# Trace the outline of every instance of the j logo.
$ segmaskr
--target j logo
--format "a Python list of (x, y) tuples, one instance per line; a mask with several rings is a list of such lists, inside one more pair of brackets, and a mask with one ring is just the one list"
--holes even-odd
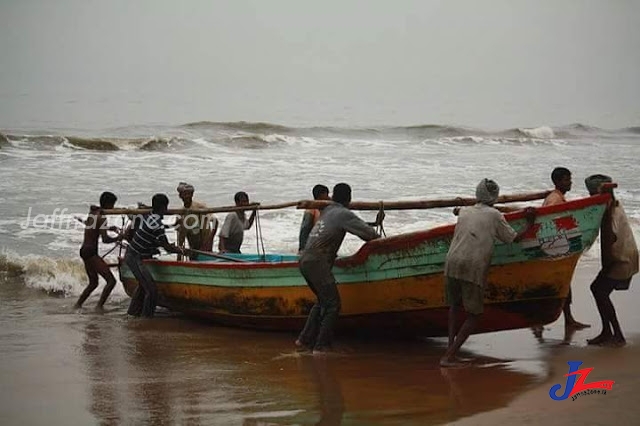
[(588, 383), (584, 383), (593, 368), (578, 369), (583, 361), (568, 361), (569, 367), (569, 373), (564, 376), (567, 377), (564, 393), (558, 397), (557, 393), (561, 388), (562, 384), (557, 384), (551, 387), (549, 393), (550, 397), (554, 400), (564, 400), (572, 396), (577, 393), (590, 389), (598, 389), (611, 390), (611, 389), (615, 381), (608, 380)]

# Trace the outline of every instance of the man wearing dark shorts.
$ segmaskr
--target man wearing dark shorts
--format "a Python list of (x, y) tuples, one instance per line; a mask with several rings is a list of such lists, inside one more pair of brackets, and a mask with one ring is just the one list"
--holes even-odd
[(593, 175), (584, 180), (591, 196), (603, 192), (608, 192), (612, 195), (612, 199), (608, 206), (601, 223), (601, 261), (602, 267), (590, 288), (593, 294), (602, 322), (602, 332), (596, 337), (587, 341), (589, 345), (603, 345), (617, 347), (624, 346), (626, 341), (620, 327), (615, 309), (609, 295), (615, 290), (628, 290), (633, 275), (638, 274), (639, 267), (638, 250), (631, 228), (624, 210), (619, 201), (614, 198), (613, 190), (602, 185), (613, 181), (610, 177), (603, 175)]
[(114, 207), (117, 198), (112, 192), (103, 192), (100, 197), (100, 207), (95, 206), (91, 206), (89, 215), (84, 222), (85, 226), (84, 237), (83, 243), (80, 250), (80, 256), (83, 261), (86, 273), (89, 279), (89, 284), (82, 293), (74, 306), (77, 309), (81, 308), (83, 304), (93, 291), (97, 288), (100, 275), (104, 278), (106, 283), (97, 305), (96, 309), (102, 309), (106, 301), (116, 284), (116, 280), (103, 258), (99, 256), (98, 246), (100, 236), (103, 243), (108, 244), (121, 241), (123, 237), (119, 235), (116, 237), (110, 237), (107, 233), (108, 230), (117, 231), (117, 228), (113, 227), (108, 228), (106, 218), (101, 215), (101, 209), (110, 209)]
[[(306, 323), (295, 343), (299, 348), (312, 349), (314, 355), (320, 355), (331, 349), (333, 332), (341, 307), (341, 302), (335, 278), (331, 270), (347, 231), (367, 241), (380, 237), (374, 229), (348, 209), (351, 199), (351, 187), (343, 182), (335, 186), (333, 190), (332, 203), (323, 209), (321, 216), (311, 231), (300, 259), (299, 268), (308, 285), (318, 299), (309, 313)], [(384, 218), (384, 212), (380, 211), (375, 224), (381, 223)]]
[[(508, 243), (519, 241), (530, 228), (535, 218), (535, 211), (532, 207), (525, 210), (528, 226), (518, 234), (507, 222), (502, 214), (492, 206), (499, 196), (499, 187), (493, 180), (483, 179), (476, 188), (477, 205), (460, 208), (452, 242), (446, 258), (444, 271), (446, 301), (450, 305), (448, 327), (448, 349), (440, 361), (441, 367), (450, 367), (462, 364), (462, 360), (457, 357), (458, 350), (476, 328), (483, 310), (484, 289), (496, 239)], [(467, 317), (463, 325), (458, 329), (456, 322), (457, 312), (460, 306), (464, 307)]]
[(136, 316), (153, 317), (155, 312), (158, 297), (157, 286), (151, 274), (145, 265), (144, 260), (152, 258), (153, 255), (158, 253), (158, 247), (163, 247), (167, 252), (184, 254), (184, 250), (168, 242), (165, 232), (162, 218), (168, 207), (169, 201), (167, 196), (163, 194), (155, 194), (152, 199), (152, 213), (133, 219), (141, 222), (134, 224), (134, 232), (125, 255), (125, 262), (139, 283), (129, 304), (128, 315)]

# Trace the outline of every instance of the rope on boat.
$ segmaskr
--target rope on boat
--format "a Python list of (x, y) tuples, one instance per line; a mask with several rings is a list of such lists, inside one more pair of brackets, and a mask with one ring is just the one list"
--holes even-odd
[(257, 252), (260, 256), (260, 249), (262, 249), (262, 253), (261, 256), (263, 261), (267, 260), (266, 259), (266, 252), (264, 247), (264, 243), (261, 226), (259, 209), (257, 209), (255, 218), (256, 224), (256, 238)]
[(120, 242), (115, 242), (115, 243), (114, 247), (113, 247), (103, 255), (100, 257), (103, 259), (111, 253), (117, 248), (120, 247), (120, 252), (121, 254), (122, 247), (122, 243)]
[[(125, 216), (121, 216), (121, 232), (123, 232), (124, 233), (126, 228), (125, 227)], [(118, 259), (121, 259), (122, 257), (122, 250), (124, 246), (121, 242), (119, 245), (119, 248)]]
[[(378, 234), (384, 237), (385, 238), (387, 237), (386, 233), (384, 229), (383, 223), (384, 219), (378, 224), (377, 229)], [(384, 203), (381, 199), (380, 204), (379, 212), (380, 211), (384, 212)]]

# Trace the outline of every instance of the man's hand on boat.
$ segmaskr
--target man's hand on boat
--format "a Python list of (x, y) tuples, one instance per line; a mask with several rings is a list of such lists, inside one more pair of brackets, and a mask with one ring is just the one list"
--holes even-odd
[(534, 225), (535, 220), (536, 216), (536, 209), (532, 207), (528, 207), (524, 209), (524, 216), (527, 223), (524, 229), (519, 232), (513, 241), (514, 242), (519, 242), (525, 238), (529, 233), (529, 232)]
[(172, 253), (177, 254), (184, 256), (187, 251), (188, 250), (181, 247), (180, 247), (175, 244), (166, 242), (162, 246), (168, 253)]
[(524, 216), (526, 220), (530, 225), (534, 223), (536, 216), (537, 213), (535, 208), (533, 207), (528, 207), (524, 209)]

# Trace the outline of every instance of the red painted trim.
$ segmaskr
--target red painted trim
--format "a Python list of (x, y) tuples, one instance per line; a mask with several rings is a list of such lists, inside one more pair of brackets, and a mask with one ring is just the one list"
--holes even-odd
[[(450, 235), (452, 236), (455, 228), (455, 224), (451, 224), (438, 227), (425, 231), (419, 231), (371, 241), (361, 247), (360, 250), (350, 257), (340, 259), (335, 264), (339, 266), (354, 266), (364, 262), (369, 255), (376, 253), (387, 253), (396, 250), (406, 250), (416, 246), (427, 240)], [(536, 208), (536, 212), (538, 216), (546, 215), (561, 212), (581, 209), (595, 205), (604, 204), (610, 200), (610, 194), (602, 194), (596, 196), (584, 198), (557, 205)], [(511, 222), (520, 219), (524, 217), (524, 211), (516, 211), (516, 212), (505, 214), (506, 221)]]
[[(387, 253), (400, 250), (406, 250), (416, 246), (429, 239), (433, 239), (453, 234), (455, 224), (449, 224), (428, 230), (413, 232), (375, 240), (365, 243), (354, 255), (336, 260), (336, 266), (355, 266), (363, 263), (371, 254), (380, 253)], [(280, 262), (276, 263), (256, 262), (236, 262), (230, 263), (214, 262), (208, 263), (187, 261), (181, 262), (153, 259), (145, 261), (145, 263), (167, 266), (206, 269), (241, 270), (250, 269), (273, 269), (297, 267), (298, 262)], [(595, 196), (587, 197), (556, 205), (536, 208), (537, 215), (539, 216), (580, 209), (601, 204), (606, 204), (611, 198), (610, 194), (601, 194)], [(504, 215), (509, 222), (524, 218), (524, 211), (518, 211)]]

